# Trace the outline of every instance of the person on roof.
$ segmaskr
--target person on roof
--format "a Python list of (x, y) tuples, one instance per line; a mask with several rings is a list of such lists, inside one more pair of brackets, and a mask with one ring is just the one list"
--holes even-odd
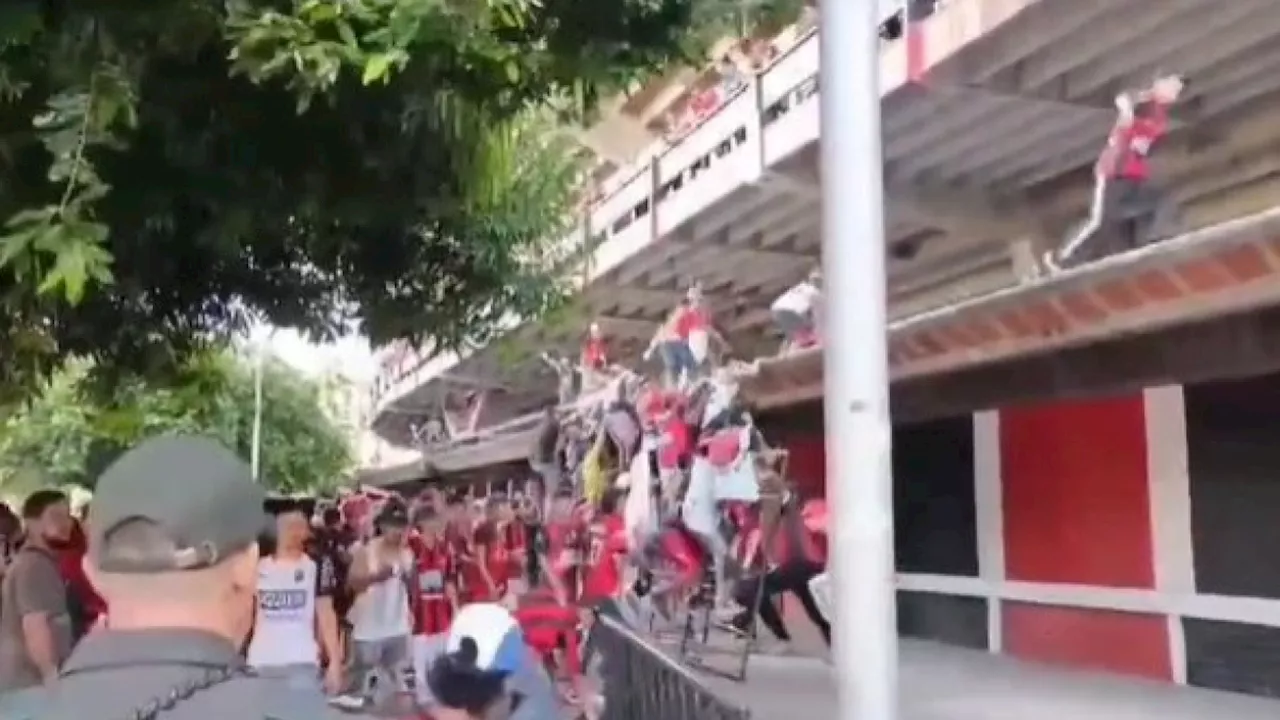
[(664, 382), (667, 388), (688, 387), (697, 380), (710, 355), (710, 341), (714, 340), (722, 346), (728, 345), (713, 325), (710, 311), (706, 306), (703, 292), (700, 284), (694, 284), (655, 335), (645, 353), (646, 360), (658, 351), (663, 361), (664, 371)]
[(610, 366), (607, 341), (598, 322), (591, 322), (581, 348), (579, 365), (582, 378), (582, 384), (584, 391), (589, 392), (599, 389), (609, 377), (609, 370)]
[(544, 487), (554, 489), (560, 485), (563, 475), (560, 459), (560, 452), (562, 448), (561, 431), (561, 419), (556, 405), (547, 404), (543, 409), (528, 459), (529, 467), (542, 479)]
[(544, 363), (555, 372), (557, 379), (558, 399), (559, 405), (568, 405), (576, 399), (580, 386), (579, 370), (570, 360), (552, 352), (543, 352), (540, 357)]
[[(693, 357), (698, 373), (705, 367), (710, 359), (711, 341), (715, 340), (723, 346), (727, 344), (713, 325), (711, 310), (707, 307), (705, 296), (701, 284), (696, 283), (687, 290), (685, 301), (677, 311), (675, 332), (687, 345)], [(696, 376), (689, 380), (697, 380)]]
[[(1153, 147), (1167, 134), (1169, 109), (1180, 97), (1185, 88), (1185, 79), (1178, 74), (1158, 77), (1146, 90), (1136, 93), (1123, 93), (1116, 98), (1117, 119), (1095, 166), (1095, 186), (1088, 219), (1065, 245), (1044, 255), (1044, 266), (1050, 273), (1086, 259), (1080, 252), (1085, 243), (1097, 234), (1110, 239), (1099, 241), (1112, 247), (1095, 247), (1088, 256), (1095, 258), (1165, 239), (1176, 231), (1176, 208), (1168, 202), (1163, 192), (1151, 181), (1148, 160)], [(1130, 221), (1145, 227), (1134, 232), (1127, 232), (1121, 227)]]
[(817, 343), (817, 315), (822, 298), (821, 279), (821, 270), (815, 267), (805, 279), (790, 288), (776, 299), (771, 306), (771, 312), (776, 326), (783, 336), (783, 341), (779, 355), (786, 355), (797, 350), (812, 346)]
[(663, 384), (665, 388), (674, 389), (686, 375), (694, 371), (696, 363), (689, 351), (688, 345), (679, 338), (676, 328), (676, 322), (679, 316), (679, 308), (671, 311), (655, 332), (643, 357), (647, 361), (656, 354), (661, 359), (663, 371)]
[(716, 70), (719, 77), (721, 102), (727, 102), (747, 86), (747, 77), (738, 64), (730, 54), (724, 54), (717, 63)]

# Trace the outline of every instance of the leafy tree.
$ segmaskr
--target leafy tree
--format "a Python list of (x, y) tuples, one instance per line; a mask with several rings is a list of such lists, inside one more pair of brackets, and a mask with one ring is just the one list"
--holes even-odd
[[(157, 386), (134, 379), (120, 385), (109, 399), (83, 392), (85, 375), (91, 370), (88, 362), (74, 362), (53, 376), (40, 394), (26, 407), (0, 424), (0, 487), (17, 486), (20, 493), (35, 472), (46, 474), (61, 483), (74, 483), (91, 487), (97, 476), (118, 454), (142, 439), (165, 433), (194, 433), (214, 436), (246, 458), (250, 456), (255, 399), (254, 367), (242, 357), (226, 352), (201, 354), (184, 366), (172, 386)], [(261, 477), (272, 489), (287, 492), (322, 489), (335, 485), (352, 468), (349, 441), (322, 408), (323, 387), (275, 360), (264, 363)]]
[(811, 3), (806, 0), (703, 0), (693, 6), (690, 24), (692, 29), (687, 38), (688, 48), (693, 52), (697, 52), (727, 37), (764, 37), (774, 35), (798, 19), (805, 6)]
[(696, 0), (120, 0), (9, 0), (0, 11), (0, 223), (0, 334), (15, 340), (0, 358), (0, 388), (12, 399), (71, 357), (93, 357), (97, 368), (155, 374), (178, 367), (185, 355), (242, 329), (247, 315), (321, 336), (333, 335), (355, 316), (375, 343), (405, 336), (441, 347), (484, 341), (503, 317), (535, 315), (561, 298), (555, 271), (575, 249), (558, 243), (569, 223), (582, 160), (557, 125), (633, 75), (676, 58)]
[[(402, 337), (440, 349), (488, 341), (505, 318), (537, 316), (563, 299), (558, 271), (578, 249), (559, 242), (570, 224), (582, 162), (576, 146), (557, 129), (591, 109), (597, 98), (699, 50), (691, 22), (705, 28), (742, 13), (739, 0), (13, 0), (0, 4), (0, 178), (0, 330), (11, 341), (0, 356), (0, 406), (24, 395), (69, 357), (93, 357), (97, 373), (162, 376), (180, 366), (185, 357), (244, 328), (248, 316), (323, 338), (339, 333), (355, 317), (375, 344)], [(795, 0), (750, 0), (769, 9)]]

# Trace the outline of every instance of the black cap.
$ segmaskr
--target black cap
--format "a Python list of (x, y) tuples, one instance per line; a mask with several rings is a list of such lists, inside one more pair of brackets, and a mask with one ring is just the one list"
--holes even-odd
[(377, 516), (375, 523), (380, 528), (387, 527), (400, 528), (407, 527), (410, 521), (409, 513), (402, 503), (389, 501)]
[[(247, 464), (226, 447), (208, 437), (170, 436), (146, 440), (117, 459), (101, 476), (96, 487), (89, 542), (91, 559), (102, 571), (122, 573), (156, 573), (207, 568), (256, 542), (265, 525), (264, 493)], [(104, 563), (100, 554), (106, 537), (123, 525), (136, 520), (148, 521), (163, 529), (178, 548), (170, 559), (159, 562), (134, 562), (114, 558)]]

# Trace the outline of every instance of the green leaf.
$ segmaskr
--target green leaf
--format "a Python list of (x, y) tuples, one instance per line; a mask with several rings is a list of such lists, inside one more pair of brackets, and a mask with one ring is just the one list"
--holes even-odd
[(361, 80), (362, 84), (367, 86), (379, 81), (385, 82), (388, 78), (389, 72), (393, 57), (389, 54), (383, 53), (371, 56), (366, 62), (364, 68)]
[(359, 42), (349, 22), (343, 19), (338, 19), (335, 24), (340, 38), (344, 44), (350, 47), (355, 48), (359, 47)]

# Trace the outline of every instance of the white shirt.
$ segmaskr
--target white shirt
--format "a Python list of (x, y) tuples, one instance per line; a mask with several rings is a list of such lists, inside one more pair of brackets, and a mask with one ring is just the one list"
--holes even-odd
[[(402, 547), (392, 565), (392, 576), (368, 587), (356, 598), (347, 616), (352, 626), (352, 638), (359, 641), (374, 641), (410, 635), (412, 627), (406, 578), (412, 572), (413, 558), (411, 551), (406, 547)], [(364, 566), (367, 572), (374, 572), (385, 566), (380, 551), (381, 539), (375, 538), (366, 543), (358, 545), (353, 549), (353, 554), (364, 553), (365, 561)]]
[(304, 556), (296, 561), (282, 561), (272, 557), (261, 558), (259, 562), (257, 613), (253, 636), (248, 649), (248, 664), (254, 667), (273, 667), (291, 665), (319, 665), (319, 649), (315, 628), (318, 573), (316, 563), (309, 557)]
[(793, 312), (800, 315), (807, 316), (819, 301), (821, 297), (821, 290), (807, 280), (792, 287), (776, 299), (770, 308), (775, 311)]

